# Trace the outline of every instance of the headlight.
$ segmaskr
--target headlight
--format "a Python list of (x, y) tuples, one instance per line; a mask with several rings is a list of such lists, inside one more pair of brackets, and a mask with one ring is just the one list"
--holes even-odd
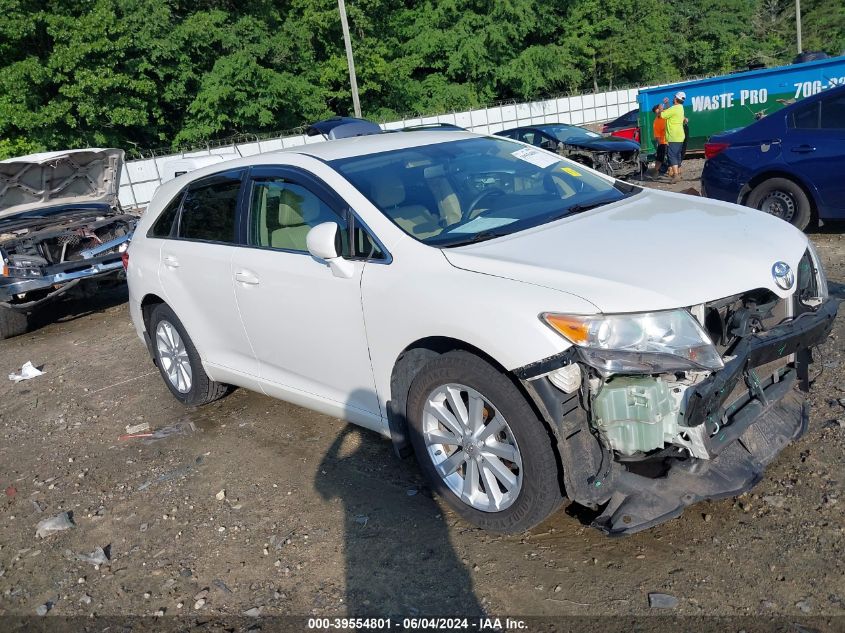
[(656, 373), (692, 370), (718, 370), (724, 366), (722, 360), (705, 331), (688, 311), (680, 309), (667, 311), (627, 314), (581, 316), (544, 313), (540, 318), (554, 330), (579, 347), (579, 352), (586, 363), (604, 372), (621, 373)]
[(19, 278), (43, 277), (42, 266), (48, 263), (42, 258), (32, 258), (25, 256), (11, 255), (0, 261), (2, 268), (0, 271), (4, 277)]
[[(826, 301), (829, 297), (828, 285), (825, 272), (818, 253), (813, 243), (808, 241), (808, 248), (810, 255), (810, 263), (813, 270), (809, 271), (815, 282), (815, 292), (808, 293), (815, 296), (800, 297), (802, 299), (816, 299), (818, 304)], [(803, 262), (799, 263), (799, 277), (801, 277)], [(804, 287), (799, 284), (799, 292), (803, 294)], [(807, 302), (812, 304), (812, 300)]]

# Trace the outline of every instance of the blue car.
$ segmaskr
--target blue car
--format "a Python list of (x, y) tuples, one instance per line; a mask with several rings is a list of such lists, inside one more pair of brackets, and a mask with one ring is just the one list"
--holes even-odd
[(528, 143), (559, 154), (609, 175), (621, 178), (640, 175), (642, 167), (639, 160), (640, 146), (637, 142), (613, 136), (604, 137), (600, 134), (581, 127), (565, 124), (555, 123), (506, 129), (495, 134)]
[(845, 86), (837, 86), (796, 102), (744, 128), (713, 135), (705, 145), (706, 161), (701, 178), (702, 194), (712, 198), (747, 205), (779, 217), (803, 230), (812, 222), (823, 220), (845, 220)]

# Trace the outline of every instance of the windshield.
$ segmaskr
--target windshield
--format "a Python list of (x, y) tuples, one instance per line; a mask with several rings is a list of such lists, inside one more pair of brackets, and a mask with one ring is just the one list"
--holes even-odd
[(443, 247), (454, 246), (492, 238), (522, 230), (623, 198), (640, 189), (623, 185), (619, 186), (587, 171), (580, 165), (544, 151), (501, 138), (481, 137), (334, 160), (330, 163), (382, 212), (406, 233), (429, 245)]

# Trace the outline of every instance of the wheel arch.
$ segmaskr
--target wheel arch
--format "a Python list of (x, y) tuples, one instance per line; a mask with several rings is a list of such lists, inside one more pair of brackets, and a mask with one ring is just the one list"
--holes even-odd
[(142, 300), (140, 306), (141, 310), (142, 322), (144, 330), (143, 335), (149, 354), (153, 361), (154, 365), (158, 366), (156, 359), (155, 352), (153, 348), (152, 338), (150, 334), (150, 320), (152, 313), (156, 306), (166, 303), (163, 298), (153, 293), (148, 293)]
[(141, 300), (141, 311), (145, 330), (148, 330), (149, 320), (153, 310), (158, 304), (166, 304), (164, 299), (153, 293), (149, 293)]
[(532, 409), (548, 434), (556, 456), (561, 494), (565, 494), (563, 475), (563, 467), (558, 443), (560, 438), (549, 413), (543, 404), (514, 373), (506, 368), (494, 357), (485, 351), (463, 340), (445, 336), (431, 336), (419, 339), (408, 345), (398, 356), (393, 366), (390, 381), (390, 399), (387, 403), (387, 414), (391, 440), (396, 454), (401, 458), (409, 456), (412, 452), (408, 429), (407, 412), (407, 398), (414, 379), (428, 362), (446, 353), (454, 351), (464, 351), (477, 356), (498, 370), (511, 381)]

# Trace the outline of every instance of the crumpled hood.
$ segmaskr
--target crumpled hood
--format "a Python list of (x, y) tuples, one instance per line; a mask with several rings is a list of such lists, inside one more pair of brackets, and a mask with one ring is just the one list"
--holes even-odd
[(124, 159), (124, 150), (110, 148), (91, 148), (85, 149), (50, 152), (13, 158), (0, 161), (0, 219), (11, 217), (21, 212), (41, 207), (94, 202), (104, 202), (114, 206), (118, 205), (119, 182)]
[(562, 141), (566, 144), (586, 148), (595, 151), (624, 152), (631, 151), (640, 151), (640, 145), (634, 141), (618, 137), (607, 137), (586, 138), (578, 137), (567, 138)]
[(449, 262), (458, 268), (529, 283), (579, 296), (606, 313), (645, 311), (686, 307), (759, 288), (768, 288), (783, 298), (792, 293), (778, 288), (771, 273), (774, 262), (785, 261), (795, 272), (808, 244), (805, 235), (784, 221), (746, 207), (687, 195), (645, 190), (625, 200), (506, 237), (443, 251)]

